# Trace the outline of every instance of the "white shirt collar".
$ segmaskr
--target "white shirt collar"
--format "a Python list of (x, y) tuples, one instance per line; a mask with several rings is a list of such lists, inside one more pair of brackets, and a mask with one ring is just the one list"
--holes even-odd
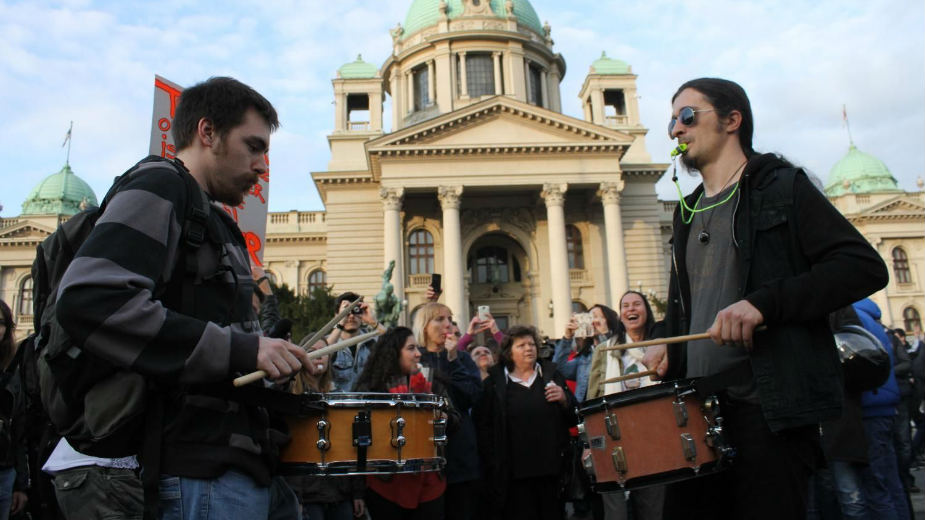
[(511, 381), (526, 387), (528, 388), (531, 387), (537, 377), (537, 376), (542, 377), (542, 370), (541, 365), (537, 362), (535, 365), (533, 373), (528, 380), (524, 380), (517, 377), (510, 373), (506, 366), (504, 367), (504, 371), (506, 378), (510, 379)]

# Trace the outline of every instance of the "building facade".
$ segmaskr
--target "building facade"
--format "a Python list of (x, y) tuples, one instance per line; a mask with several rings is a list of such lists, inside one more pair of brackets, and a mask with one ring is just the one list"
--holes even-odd
[[(399, 297), (407, 301), (405, 323), (422, 303), (433, 273), (443, 275), (443, 297), (463, 327), (479, 305), (488, 305), (501, 326), (530, 323), (552, 338), (560, 336), (571, 313), (601, 303), (615, 307), (621, 294), (631, 288), (665, 299), (668, 274), (668, 239), (674, 202), (658, 200), (654, 187), (669, 165), (651, 162), (637, 104), (636, 77), (627, 63), (603, 55), (591, 63), (578, 96), (584, 109), (581, 120), (562, 114), (560, 84), (566, 72), (566, 60), (555, 52), (550, 26), (541, 24), (529, 1), (413, 0), (404, 22), (392, 30), (392, 53), (380, 68), (358, 58), (340, 68), (333, 80), (334, 115), (328, 140), (332, 156), (325, 171), (312, 173), (326, 210), (269, 213), (264, 264), (270, 276), (303, 294), (322, 284), (367, 295), (369, 302), (380, 289), (384, 267), (395, 260), (392, 282)], [(893, 185), (864, 181), (870, 175), (852, 173), (857, 165), (852, 152), (832, 170), (829, 185), (850, 186), (848, 192), (826, 190), (833, 202), (876, 246), (895, 273), (889, 287), (875, 296), (884, 309), (884, 322), (900, 325), (906, 317), (922, 316), (925, 269), (925, 207), (922, 191), (906, 194)], [(0, 297), (15, 307), (22, 334), (31, 328), (30, 267), (36, 246), (89, 195), (60, 190), (61, 207), (24, 211), (20, 217), (0, 220)], [(391, 130), (386, 134), (383, 124), (385, 95), (392, 97)]]

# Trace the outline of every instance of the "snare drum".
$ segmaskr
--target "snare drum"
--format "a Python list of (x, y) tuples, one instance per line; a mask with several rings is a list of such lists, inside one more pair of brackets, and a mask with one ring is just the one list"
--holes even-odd
[(638, 488), (692, 478), (702, 474), (714, 472), (725, 466), (734, 452), (724, 441), (718, 400), (712, 396), (702, 399), (696, 396), (692, 380), (680, 380), (608, 395), (585, 402), (580, 409), (579, 433), (590, 448), (590, 457), (584, 461), (596, 492)]
[(318, 475), (361, 475), (439, 471), (444, 465), (443, 449), (446, 443), (445, 398), (429, 394), (355, 393), (332, 393), (314, 397), (303, 416), (287, 418), (292, 440), (281, 452), (282, 472), (287, 474)]

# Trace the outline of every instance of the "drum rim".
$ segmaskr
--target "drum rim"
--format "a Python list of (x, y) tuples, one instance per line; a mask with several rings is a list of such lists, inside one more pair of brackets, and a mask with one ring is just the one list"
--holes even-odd
[(301, 475), (318, 476), (327, 475), (348, 476), (371, 475), (400, 474), (413, 474), (427, 472), (441, 471), (446, 466), (446, 459), (442, 457), (434, 457), (430, 458), (422, 458), (406, 459), (401, 462), (386, 459), (380, 460), (368, 460), (366, 464), (367, 469), (363, 471), (356, 470), (356, 461), (337, 461), (323, 464), (319, 463), (297, 462), (281, 462), (279, 466), (281, 473), (285, 475)]
[(367, 407), (378, 408), (390, 408), (400, 406), (407, 408), (414, 408), (441, 407), (445, 405), (445, 397), (436, 394), (414, 393), (385, 393), (363, 392), (334, 392), (322, 394), (315, 394), (318, 402), (323, 402), (327, 407), (350, 408), (363, 408)]
[(676, 395), (679, 391), (686, 393), (694, 389), (697, 378), (675, 380), (606, 395), (586, 401), (579, 406), (579, 414), (583, 416), (590, 415), (608, 408), (618, 407)]

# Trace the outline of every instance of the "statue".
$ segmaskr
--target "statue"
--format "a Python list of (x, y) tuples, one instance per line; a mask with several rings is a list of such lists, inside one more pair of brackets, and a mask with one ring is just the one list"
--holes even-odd
[(390, 282), (396, 261), (392, 260), (382, 276), (382, 287), (379, 293), (375, 296), (374, 300), (376, 308), (376, 316), (378, 321), (388, 328), (396, 326), (399, 318), (403, 309), (402, 303), (394, 293), (394, 285)]

